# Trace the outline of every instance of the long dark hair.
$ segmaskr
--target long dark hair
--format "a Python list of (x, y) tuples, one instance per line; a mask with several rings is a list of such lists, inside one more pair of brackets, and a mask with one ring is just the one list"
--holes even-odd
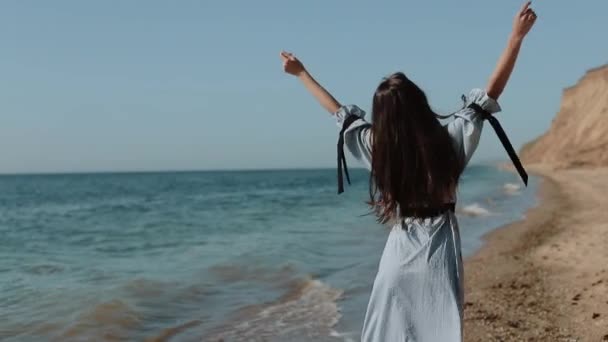
[(372, 166), (370, 178), (370, 205), (374, 210), (380, 222), (385, 223), (406, 210), (416, 216), (416, 208), (435, 207), (443, 205), (451, 200), (455, 192), (463, 167), (463, 162), (458, 156), (446, 128), (439, 122), (437, 114), (433, 112), (423, 91), (403, 74), (399, 72), (392, 75), (382, 81), (374, 94), (372, 112), (373, 117), (372, 134)]

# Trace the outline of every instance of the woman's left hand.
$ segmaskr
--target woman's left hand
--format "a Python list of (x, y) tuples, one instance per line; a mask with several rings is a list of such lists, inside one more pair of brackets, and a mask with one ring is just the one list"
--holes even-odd
[(299, 77), (306, 71), (301, 61), (296, 58), (293, 54), (285, 51), (280, 52), (280, 56), (283, 62), (283, 68), (286, 73)]

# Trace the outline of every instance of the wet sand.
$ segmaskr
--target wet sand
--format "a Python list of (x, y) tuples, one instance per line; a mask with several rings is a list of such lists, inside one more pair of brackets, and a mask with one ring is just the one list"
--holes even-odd
[(608, 168), (599, 169), (553, 170), (547, 166), (537, 165), (529, 168), (535, 173), (544, 177), (540, 192), (540, 205), (528, 212), (526, 219), (494, 231), (487, 236), (487, 242), (479, 252), (466, 260), (465, 273), (465, 341), (608, 341)]

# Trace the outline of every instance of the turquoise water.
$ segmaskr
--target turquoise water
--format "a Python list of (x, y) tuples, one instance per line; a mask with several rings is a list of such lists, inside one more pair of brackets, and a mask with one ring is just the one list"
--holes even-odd
[[(4, 341), (192, 341), (292, 341), (342, 341), (357, 340), (375, 271), (389, 230), (375, 223), (366, 206), (368, 173), (363, 170), (352, 170), (353, 185), (341, 196), (336, 195), (335, 170), (90, 174), (0, 176), (0, 338)], [(532, 179), (530, 189), (518, 190), (516, 176), (489, 166), (472, 166), (464, 173), (459, 196), (459, 216), (465, 256), (481, 246), (481, 236), (493, 228), (521, 218), (525, 209), (535, 204), (536, 179)]]

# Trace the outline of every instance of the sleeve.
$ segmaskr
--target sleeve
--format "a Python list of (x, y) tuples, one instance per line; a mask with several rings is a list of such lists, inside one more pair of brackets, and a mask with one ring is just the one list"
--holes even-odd
[(339, 129), (341, 130), (344, 122), (348, 117), (354, 115), (359, 118), (350, 125), (344, 132), (344, 144), (353, 157), (364, 164), (369, 170), (371, 167), (371, 125), (365, 119), (366, 113), (362, 109), (355, 105), (344, 105), (335, 114), (335, 115)]
[(485, 91), (481, 89), (472, 89), (466, 99), (464, 108), (454, 114), (455, 118), (447, 126), (448, 131), (453, 141), (455, 148), (464, 162), (465, 167), (467, 165), (478, 146), (483, 126), (483, 117), (472, 109), (466, 107), (472, 103), (475, 103), (485, 110), (492, 114), (502, 111), (497, 101), (489, 97)]

